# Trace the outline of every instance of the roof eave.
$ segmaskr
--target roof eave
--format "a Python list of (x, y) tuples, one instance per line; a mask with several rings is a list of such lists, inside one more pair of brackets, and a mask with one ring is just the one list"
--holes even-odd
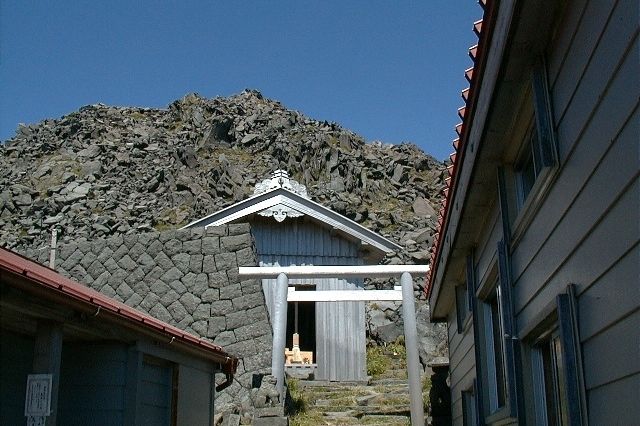
[(352, 220), (310, 199), (283, 188), (277, 188), (266, 192), (253, 196), (205, 217), (192, 222), (182, 228), (217, 226), (232, 222), (241, 218), (261, 211), (278, 204), (283, 204), (299, 211), (313, 218), (368, 244), (383, 253), (391, 253), (402, 249), (402, 247)]
[(0, 248), (0, 272), (8, 284), (32, 294), (51, 299), (55, 299), (58, 303), (88, 312), (98, 312), (123, 326), (156, 338), (160, 338), (175, 345), (180, 346), (182, 350), (220, 364), (224, 372), (234, 375), (239, 360), (225, 352), (221, 348), (119, 302), (112, 299), (105, 295), (61, 275), (53, 270), (48, 268), (7, 249)]
[(462, 205), (460, 200), (465, 198), (465, 194), (459, 193), (460, 177), (463, 168), (470, 167), (465, 162), (467, 155), (468, 143), (484, 78), (485, 70), (495, 27), (499, 6), (497, 0), (489, 0), (483, 5), (484, 11), (482, 22), (474, 23), (474, 29), (479, 35), (478, 44), (473, 49), (474, 66), (471, 71), (467, 70), (465, 74), (471, 76), (470, 87), (462, 92), (466, 102), (464, 107), (463, 122), (455, 128), (460, 137), (454, 141), (454, 147), (456, 151), (452, 156), (452, 165), (449, 170), (450, 178), (446, 189), (439, 229), (434, 245), (431, 263), (432, 267), (427, 282), (427, 294), (431, 307), (431, 319), (436, 321), (445, 320), (446, 312), (441, 312), (439, 301), (442, 289), (442, 272), (446, 269), (449, 260), (447, 255), (444, 259), (442, 251), (445, 243), (445, 237), (449, 232), (452, 211), (451, 206), (457, 204)]

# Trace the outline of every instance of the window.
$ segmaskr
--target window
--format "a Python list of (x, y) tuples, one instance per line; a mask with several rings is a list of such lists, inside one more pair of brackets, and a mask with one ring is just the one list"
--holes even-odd
[(553, 313), (545, 317), (527, 338), (531, 364), (530, 378), (532, 382), (533, 393), (532, 404), (536, 424), (557, 426), (579, 424), (585, 424), (586, 416), (586, 400), (578, 331), (577, 312), (577, 305), (574, 285), (569, 285), (566, 292), (557, 295)]
[(505, 406), (506, 400), (505, 361), (503, 341), (504, 332), (501, 319), (500, 296), (500, 289), (497, 282), (496, 286), (489, 296), (483, 302), (484, 314), (484, 329), (487, 364), (487, 378), (489, 394), (489, 403), (490, 413), (494, 413)]
[(529, 133), (528, 140), (521, 158), (516, 167), (515, 174), (517, 182), (516, 186), (517, 190), (517, 200), (518, 208), (522, 207), (527, 197), (531, 191), (543, 167), (541, 157), (540, 142), (538, 138), (538, 134), (535, 126)]
[(473, 301), (474, 317), (474, 339), (476, 347), (476, 367), (477, 387), (482, 390), (477, 393), (478, 416), (482, 422), (489, 424), (508, 421), (518, 424), (519, 418), (518, 410), (522, 387), (519, 382), (518, 369), (519, 368), (517, 348), (518, 337), (514, 337), (514, 322), (511, 298), (510, 274), (508, 270), (507, 247), (502, 239), (498, 243), (496, 264), (488, 270), (477, 291)]
[(514, 179), (516, 212), (531, 210), (529, 206), (538, 195), (544, 193), (543, 187), (551, 180), (552, 170), (558, 165), (558, 158), (553, 123), (545, 65), (541, 63), (534, 68), (531, 78), (531, 95), (528, 99), (532, 107), (527, 109), (522, 120), (522, 127), (529, 129), (524, 134), (519, 152), (515, 157), (514, 165), (512, 170)]
[(541, 338), (535, 345), (532, 351), (532, 362), (534, 382), (536, 423), (553, 426), (568, 425), (568, 419), (565, 375), (563, 369), (562, 355), (563, 349), (557, 328), (548, 335)]

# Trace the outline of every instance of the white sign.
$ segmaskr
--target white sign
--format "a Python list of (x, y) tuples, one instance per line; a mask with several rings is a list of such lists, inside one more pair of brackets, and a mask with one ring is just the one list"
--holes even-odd
[(32, 417), (34, 416), (29, 416), (27, 422), (27, 426), (45, 426), (46, 418), (47, 417), (42, 416)]
[(52, 379), (52, 374), (30, 374), (27, 379), (27, 386), (25, 404), (25, 416), (32, 417), (49, 416), (50, 414)]

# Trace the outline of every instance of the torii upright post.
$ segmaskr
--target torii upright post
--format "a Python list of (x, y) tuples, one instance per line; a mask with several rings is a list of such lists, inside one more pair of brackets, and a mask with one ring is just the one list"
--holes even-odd
[(274, 314), (273, 325), (272, 365), (272, 375), (277, 379), (276, 386), (283, 404), (284, 400), (284, 374), (285, 356), (284, 349), (286, 344), (287, 310), (288, 278), (286, 274), (280, 273), (277, 277), (273, 310)]
[(402, 306), (404, 328), (407, 365), (408, 381), (410, 393), (410, 397), (411, 425), (420, 425), (424, 424), (424, 410), (422, 398), (421, 373), (417, 343), (418, 341), (412, 276), (407, 272), (403, 272), (400, 279), (403, 299)]

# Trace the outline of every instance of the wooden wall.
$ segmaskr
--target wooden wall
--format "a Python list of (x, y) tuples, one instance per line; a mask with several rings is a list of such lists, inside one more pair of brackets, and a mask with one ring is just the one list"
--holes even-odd
[(639, 393), (640, 385), (640, 261), (638, 245), (640, 229), (638, 170), (639, 166), (639, 126), (638, 103), (640, 94), (638, 30), (638, 3), (634, 0), (591, 0), (569, 2), (566, 15), (549, 50), (547, 58), (553, 113), (559, 147), (560, 169), (557, 178), (527, 230), (513, 249), (512, 267), (517, 325), (521, 331), (569, 284), (577, 285), (580, 342), (582, 346), (590, 424), (631, 424), (640, 417)]
[(112, 426), (125, 424), (125, 389), (127, 377), (127, 348), (125, 344), (99, 343), (90, 345), (84, 344), (67, 344), (63, 346), (59, 401), (59, 408), (58, 425), (87, 425)]
[[(306, 221), (302, 218), (289, 218), (280, 224), (269, 217), (267, 221), (258, 219), (252, 222), (252, 228), (255, 238), (260, 266), (323, 265), (361, 265), (363, 261), (359, 254), (359, 244), (333, 234), (330, 230)], [(364, 302), (328, 302), (316, 304), (316, 349), (315, 360), (317, 364), (316, 379), (337, 381), (366, 380), (365, 327)], [(362, 279), (317, 279), (313, 280), (290, 280), (291, 284), (314, 284), (317, 290), (350, 289), (362, 288)], [(263, 280), (263, 287), (270, 315), (273, 302), (273, 290), (276, 280)]]
[(33, 338), (19, 335), (0, 329), (0, 425), (12, 425), (27, 424), (24, 415), (27, 376), (32, 372), (34, 342)]
[[(570, 0), (546, 51), (546, 60), (555, 133), (558, 145), (559, 163), (550, 185), (537, 204), (534, 213), (512, 242), (510, 257), (514, 311), (518, 338), (523, 339), (555, 304), (556, 295), (566, 292), (568, 284), (576, 285), (580, 345), (585, 379), (586, 397), (589, 424), (634, 424), (640, 416), (640, 251), (640, 186), (638, 182), (640, 159), (640, 117), (638, 109), (640, 96), (640, 65), (638, 38), (638, 2), (634, 0)], [(463, 424), (461, 391), (471, 388), (475, 375), (475, 357), (472, 326), (458, 333), (455, 307), (448, 316), (453, 424)], [(477, 240), (474, 269), (477, 282), (482, 283), (496, 263), (496, 244), (503, 236), (499, 207), (494, 205), (481, 213), (488, 218)], [(525, 383), (530, 383), (525, 340), (521, 361)], [(503, 144), (517, 144), (523, 142), (505, 134)], [(525, 385), (525, 398), (530, 398), (531, 388)], [(532, 420), (531, 413), (525, 413), (523, 420)]]

